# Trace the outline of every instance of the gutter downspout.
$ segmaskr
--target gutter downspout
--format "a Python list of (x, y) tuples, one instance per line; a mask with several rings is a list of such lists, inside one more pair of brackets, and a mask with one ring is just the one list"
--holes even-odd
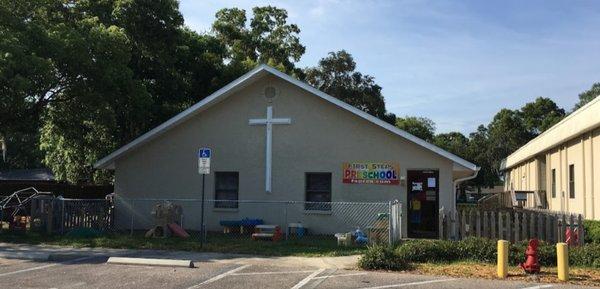
[[(456, 206), (457, 198), (457, 188), (458, 184), (462, 183), (462, 182), (476, 178), (481, 168), (482, 167), (476, 167), (476, 169), (473, 175), (462, 178), (457, 179), (453, 181), (453, 212), (456, 212), (457, 215), (457, 204)], [(453, 228), (452, 230), (455, 238), (457, 238), (457, 228), (456, 219), (454, 223), (453, 221)]]

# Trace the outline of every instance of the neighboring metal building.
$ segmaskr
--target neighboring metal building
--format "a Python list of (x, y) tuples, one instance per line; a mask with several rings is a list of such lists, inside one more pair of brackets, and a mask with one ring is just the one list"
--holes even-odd
[[(263, 206), (252, 212), (242, 214), (235, 205), (236, 200), (331, 202), (384, 202), (399, 200), (404, 204), (403, 232), (411, 237), (437, 236), (439, 209), (453, 210), (455, 206), (454, 188), (458, 182), (476, 175), (478, 168), (473, 164), (460, 158), (266, 65), (261, 65), (174, 117), (94, 164), (96, 168), (115, 170), (115, 192), (118, 199), (196, 199), (200, 198), (201, 178), (198, 174), (197, 150), (202, 147), (212, 148), (211, 173), (206, 176), (207, 199), (224, 200), (214, 203), (207, 213), (207, 227), (214, 228), (222, 220), (265, 216), (269, 210)], [(304, 212), (305, 218), (312, 223), (311, 230), (342, 230), (333, 225), (331, 207), (313, 208), (307, 206)], [(129, 220), (116, 205), (117, 223), (121, 220), (128, 227)], [(198, 224), (198, 218), (186, 217), (186, 224)], [(134, 213), (140, 216), (148, 216), (148, 211)], [(199, 209), (187, 207), (184, 212)]]
[(557, 211), (582, 214), (588, 219), (600, 220), (600, 97), (597, 97), (589, 103), (569, 115), (564, 119), (507, 157), (504, 163), (506, 191), (522, 191), (521, 196), (526, 199), (526, 207), (537, 207)]

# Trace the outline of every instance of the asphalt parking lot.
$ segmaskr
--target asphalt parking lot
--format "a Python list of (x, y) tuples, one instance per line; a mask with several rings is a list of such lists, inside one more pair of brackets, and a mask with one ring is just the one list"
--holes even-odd
[(196, 268), (176, 268), (106, 264), (107, 257), (90, 257), (76, 258), (59, 262), (43, 262), (0, 258), (0, 288), (152, 288), (180, 288), (185, 289), (208, 288), (289, 288), (294, 289), (305, 288), (356, 288), (375, 289), (408, 287), (413, 288), (497, 288), (533, 289), (538, 288), (587, 288), (575, 286), (541, 284), (492, 280), (468, 279), (458, 279), (440, 276), (431, 276), (386, 272), (368, 272), (355, 270), (331, 269), (306, 266), (281, 266), (268, 260), (246, 264), (229, 262), (209, 261), (195, 262)]

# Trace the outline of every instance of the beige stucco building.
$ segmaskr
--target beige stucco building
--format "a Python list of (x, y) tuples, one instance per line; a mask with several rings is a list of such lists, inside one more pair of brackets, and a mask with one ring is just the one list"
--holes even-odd
[[(277, 201), (360, 202), (385, 202), (397, 200), (403, 203), (404, 215), (413, 213), (415, 222), (426, 218), (435, 219), (435, 224), (428, 224), (425, 229), (436, 235), (438, 208), (453, 209), (455, 204), (454, 185), (463, 179), (473, 177), (478, 169), (475, 165), (399, 129), (266, 65), (261, 65), (188, 109), (99, 161), (95, 167), (115, 170), (115, 194), (122, 199), (175, 198), (184, 199), (200, 199), (201, 178), (198, 172), (197, 150), (204, 146), (212, 149), (210, 174), (206, 175), (206, 199)], [(217, 227), (219, 220), (262, 217), (274, 207), (258, 206), (252, 211), (241, 211), (234, 203), (222, 202), (207, 209), (207, 227)], [(304, 206), (303, 217), (315, 231), (332, 225), (331, 220), (336, 216), (334, 207), (323, 213)], [(376, 166), (384, 173), (367, 180), (358, 178), (356, 173), (363, 165)], [(409, 191), (419, 196), (419, 207), (407, 205)], [(126, 208), (117, 208), (117, 214), (127, 224), (128, 217), (122, 215)], [(265, 125), (267, 118), (272, 122), (270, 137)], [(404, 236), (411, 229), (404, 217)], [(186, 218), (187, 222), (199, 222), (196, 218)], [(189, 212), (199, 208), (188, 208), (183, 210)], [(415, 209), (421, 210), (417, 219)]]
[(526, 191), (532, 193), (522, 194), (527, 196), (526, 206), (537, 207), (558, 211), (581, 214), (586, 218), (600, 220), (600, 98), (598, 97), (569, 115), (564, 119), (510, 155), (505, 161), (505, 191)]

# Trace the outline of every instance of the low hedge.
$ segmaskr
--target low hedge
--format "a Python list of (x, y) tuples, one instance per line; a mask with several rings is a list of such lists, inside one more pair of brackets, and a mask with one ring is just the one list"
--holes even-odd
[[(380, 245), (369, 247), (359, 262), (359, 266), (365, 269), (380, 269), (395, 270), (394, 267), (407, 268), (409, 263), (447, 263), (459, 261), (471, 261), (489, 263), (495, 263), (497, 259), (497, 241), (481, 238), (468, 238), (461, 241), (435, 240), (406, 240), (394, 248)], [(570, 264), (574, 266), (600, 268), (600, 242), (579, 247), (572, 247), (569, 251)], [(542, 241), (538, 249), (538, 260), (542, 266), (556, 266), (556, 251), (555, 246)], [(509, 263), (514, 266), (525, 261), (525, 251), (528, 245), (527, 241), (511, 244), (509, 252)]]
[(409, 268), (409, 263), (405, 260), (401, 259), (397, 254), (394, 254), (393, 248), (389, 246), (383, 245), (372, 245), (374, 246), (369, 246), (365, 254), (359, 259), (358, 266), (361, 268), (369, 270), (405, 270)]
[(600, 245), (600, 221), (590, 220), (585, 220), (583, 223), (584, 228), (585, 232), (585, 242), (588, 243), (599, 243)]

